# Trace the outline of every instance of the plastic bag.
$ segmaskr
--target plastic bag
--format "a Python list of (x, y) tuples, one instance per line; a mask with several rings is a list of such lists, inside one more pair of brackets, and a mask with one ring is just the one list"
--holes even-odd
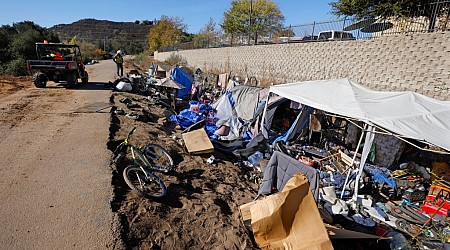
[(128, 92), (132, 90), (132, 86), (131, 83), (122, 81), (121, 81), (116, 85), (116, 89), (119, 91)]

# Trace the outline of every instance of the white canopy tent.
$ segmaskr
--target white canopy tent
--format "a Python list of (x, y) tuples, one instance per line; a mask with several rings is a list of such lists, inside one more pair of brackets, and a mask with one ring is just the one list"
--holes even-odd
[(347, 79), (332, 80), (308, 81), (279, 85), (270, 87), (269, 93), (274, 93), (280, 96), (309, 106), (318, 109), (335, 114), (357, 119), (383, 128), (401, 137), (414, 139), (438, 146), (450, 152), (450, 102), (436, 100), (413, 92), (383, 92), (370, 90), (362, 86)]
[[(273, 93), (277, 95), (302, 104), (331, 113), (362, 121), (369, 125), (366, 131), (366, 140), (363, 150), (356, 183), (358, 183), (364, 165), (372, 144), (376, 126), (387, 131), (400, 138), (410, 138), (436, 146), (450, 152), (450, 102), (436, 100), (413, 92), (383, 92), (370, 90), (348, 79), (339, 79), (337, 80), (329, 80), (309, 81), (278, 85), (270, 87), (269, 95)], [(358, 185), (355, 189), (354, 200), (357, 196)], [(266, 103), (265, 114), (267, 109)]]

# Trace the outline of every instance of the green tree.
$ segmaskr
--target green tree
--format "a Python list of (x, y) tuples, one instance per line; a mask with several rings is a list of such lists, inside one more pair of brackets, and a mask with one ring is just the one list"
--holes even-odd
[(194, 35), (193, 39), (194, 41), (211, 40), (215, 38), (218, 34), (218, 32), (216, 29), (216, 24), (213, 19), (213, 18), (210, 17), (208, 22), (205, 25), (199, 32), (198, 34)]
[(25, 22), (14, 23), (12, 26), (6, 25), (0, 27), (0, 73), (15, 75), (22, 75), (26, 74), (25, 61), (28, 59), (36, 59), (35, 43), (47, 40), (51, 42), (59, 42), (59, 38), (52, 32), (29, 21), (23, 21)]
[[(331, 13), (338, 16), (354, 16), (360, 19), (364, 18), (382, 16), (382, 17), (393, 16), (402, 16), (411, 17), (417, 14), (417, 13), (421, 13), (426, 16), (431, 16), (431, 8), (423, 8), (431, 2), (428, 0), (405, 0), (401, 1), (395, 0), (380, 0), (376, 1), (358, 0), (338, 0), (338, 1), (330, 3), (332, 9)], [(428, 9), (430, 12), (423, 12)]]
[(266, 35), (269, 33), (279, 29), (283, 26), (284, 21), (284, 17), (277, 4), (271, 0), (234, 0), (231, 4), (231, 8), (224, 13), (224, 19), (220, 26), (221, 26), (225, 33), (233, 36), (250, 32), (254, 39), (254, 42), (257, 43), (258, 35)]
[(1, 66), (10, 61), (12, 58), (11, 54), (9, 52), (9, 47), (12, 39), (16, 33), (16, 31), (12, 26), (8, 25), (3, 25), (5, 26), (0, 27), (0, 66)]
[(60, 42), (59, 38), (50, 31), (37, 25), (32, 22), (28, 21), (23, 21), (25, 22), (14, 23), (13, 27), (15, 31), (12, 35), (9, 46), (9, 51), (13, 58), (17, 58), (21, 57), (25, 59), (31, 59), (36, 58), (35, 43), (38, 42), (42, 42), (45, 40), (52, 42)]
[(15, 35), (10, 44), (10, 52), (13, 58), (21, 58), (19, 57), (30, 59), (35, 59), (36, 57), (35, 42), (43, 42), (44, 39), (39, 31), (31, 29), (29, 29)]
[(163, 15), (159, 21), (154, 25), (150, 29), (148, 35), (148, 43), (149, 49), (152, 53), (162, 47), (168, 47), (180, 42), (184, 36), (184, 31), (186, 28), (186, 26), (179, 17), (168, 17)]

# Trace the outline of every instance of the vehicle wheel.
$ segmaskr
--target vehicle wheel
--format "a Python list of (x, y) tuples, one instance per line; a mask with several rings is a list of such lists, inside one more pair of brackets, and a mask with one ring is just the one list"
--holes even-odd
[(166, 195), (167, 191), (166, 187), (162, 181), (156, 176), (152, 173), (149, 173), (149, 178), (146, 177), (146, 175), (139, 166), (133, 165), (125, 168), (123, 174), (124, 179), (128, 186), (133, 190), (140, 196), (147, 198), (160, 198)]
[(82, 82), (83, 84), (87, 84), (89, 80), (88, 72), (86, 71), (84, 71), (84, 77), (82, 78)]
[(44, 73), (38, 72), (33, 75), (33, 81), (34, 85), (38, 88), (44, 88), (46, 87), (47, 79), (46, 75)]
[(74, 88), (76, 86), (77, 82), (77, 76), (75, 72), (69, 72), (69, 74), (68, 72), (66, 76), (67, 86), (69, 88)]
[(149, 160), (152, 165), (152, 166), (156, 171), (160, 171), (166, 173), (174, 169), (173, 159), (172, 158), (168, 152), (164, 148), (159, 145), (153, 144), (148, 144), (143, 147), (142, 151), (147, 159)]

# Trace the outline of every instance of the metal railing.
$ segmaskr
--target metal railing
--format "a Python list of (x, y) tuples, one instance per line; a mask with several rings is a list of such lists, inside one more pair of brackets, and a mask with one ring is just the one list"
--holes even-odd
[[(256, 40), (253, 34), (249, 35), (245, 33), (229, 35), (222, 35), (209, 39), (177, 44), (171, 46), (158, 49), (159, 52), (208, 48), (214, 48), (253, 45), (308, 42), (347, 40), (375, 39), (379, 37), (397, 34), (442, 32), (450, 30), (450, 0), (443, 1), (439, 1), (422, 6), (418, 6), (413, 13), (408, 13), (401, 15), (385, 15), (388, 17), (368, 18), (363, 20), (354, 18), (345, 18), (335, 21), (315, 22), (307, 24), (290, 26), (283, 28), (289, 36), (277, 36), (273, 33), (269, 33), (264, 35), (259, 35)], [(249, 38), (252, 37), (251, 42)]]

